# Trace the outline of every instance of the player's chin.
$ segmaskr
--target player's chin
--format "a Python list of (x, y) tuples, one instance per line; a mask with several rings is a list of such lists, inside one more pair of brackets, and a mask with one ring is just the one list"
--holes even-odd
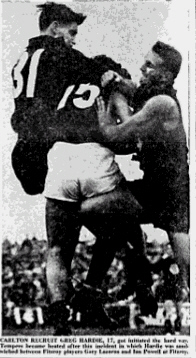
[(73, 47), (75, 44), (76, 43), (68, 42), (65, 41), (66, 46), (69, 48), (73, 48)]

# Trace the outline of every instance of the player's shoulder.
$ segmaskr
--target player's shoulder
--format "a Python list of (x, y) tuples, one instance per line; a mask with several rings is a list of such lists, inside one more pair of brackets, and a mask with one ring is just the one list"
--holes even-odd
[(152, 97), (147, 101), (148, 105), (161, 105), (159, 106), (163, 105), (169, 107), (171, 106), (176, 107), (177, 105), (176, 101), (170, 96), (165, 94), (160, 94), (162, 95), (157, 95)]
[(147, 101), (146, 104), (149, 106), (156, 106), (165, 108), (178, 108), (177, 103), (172, 97), (164, 94), (162, 94), (160, 95), (154, 96)]
[(145, 105), (148, 110), (154, 110), (159, 111), (159, 113), (167, 112), (168, 114), (171, 113), (177, 116), (179, 116), (179, 108), (176, 101), (170, 96), (163, 94), (162, 95), (158, 95), (151, 98), (147, 101)]
[(71, 49), (69, 50), (71, 55), (73, 56), (78, 60), (86, 60), (90, 59), (83, 54), (83, 53), (76, 49)]
[(158, 95), (153, 97), (146, 102), (145, 109), (145, 114), (151, 117), (156, 117), (162, 124), (165, 131), (168, 132), (174, 131), (178, 127), (181, 122), (181, 116), (179, 106), (178, 106), (176, 101), (171, 97), (167, 95)]

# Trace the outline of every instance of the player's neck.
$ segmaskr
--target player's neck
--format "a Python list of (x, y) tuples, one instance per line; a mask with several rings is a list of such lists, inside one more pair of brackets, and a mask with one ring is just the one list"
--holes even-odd
[(50, 36), (54, 38), (55, 38), (55, 36), (51, 29), (49, 28), (45, 30), (40, 32), (40, 36)]

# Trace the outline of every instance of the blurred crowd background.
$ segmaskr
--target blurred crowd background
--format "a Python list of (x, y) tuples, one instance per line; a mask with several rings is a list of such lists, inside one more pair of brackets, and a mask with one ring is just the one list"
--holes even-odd
[[(46, 276), (47, 241), (38, 239), (37, 237), (30, 238), (26, 237), (22, 243), (12, 242), (7, 238), (3, 241), (2, 248), (2, 295), (3, 329), (7, 328), (11, 326), (18, 327), (34, 327), (48, 325), (50, 324), (47, 313), (48, 305), (48, 299), (46, 283)], [(146, 256), (150, 266), (153, 283), (152, 288), (158, 302), (163, 302), (174, 299), (176, 293), (179, 270), (173, 259), (173, 253), (170, 245), (168, 241), (164, 241), (160, 243), (158, 239), (149, 240), (145, 233), (146, 251)], [(134, 277), (135, 272), (130, 272), (129, 263), (133, 254), (133, 248), (128, 246), (121, 251), (117, 253), (103, 283), (102, 288), (108, 298), (110, 304), (125, 300), (131, 295), (131, 301), (134, 300), (134, 291), (131, 286), (132, 282), (131, 277)], [(72, 265), (72, 272), (73, 284), (75, 287), (85, 280), (91, 258), (95, 238), (91, 237), (87, 237), (78, 244), (76, 250), (74, 259)]]

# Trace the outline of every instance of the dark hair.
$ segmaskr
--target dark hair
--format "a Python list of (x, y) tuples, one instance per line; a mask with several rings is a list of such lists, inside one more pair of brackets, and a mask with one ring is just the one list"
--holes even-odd
[(169, 71), (173, 74), (173, 78), (176, 78), (180, 70), (181, 65), (182, 61), (182, 57), (180, 53), (173, 47), (158, 40), (152, 48), (152, 50), (160, 56), (163, 60), (164, 61), (163, 66)]
[(99, 71), (101, 74), (101, 75), (105, 72), (109, 70), (112, 70), (116, 72), (123, 77), (127, 79), (131, 79), (131, 76), (125, 68), (122, 68), (121, 64), (117, 63), (111, 58), (105, 55), (98, 55), (94, 57), (94, 61), (96, 65), (99, 69)]
[(68, 24), (74, 22), (75, 22), (79, 25), (81, 25), (85, 19), (87, 17), (80, 13), (76, 13), (64, 4), (59, 4), (52, 2), (47, 2), (44, 4), (37, 5), (37, 8), (41, 11), (39, 19), (39, 27), (41, 31), (46, 30), (50, 24), (54, 21), (58, 21), (61, 24)]

